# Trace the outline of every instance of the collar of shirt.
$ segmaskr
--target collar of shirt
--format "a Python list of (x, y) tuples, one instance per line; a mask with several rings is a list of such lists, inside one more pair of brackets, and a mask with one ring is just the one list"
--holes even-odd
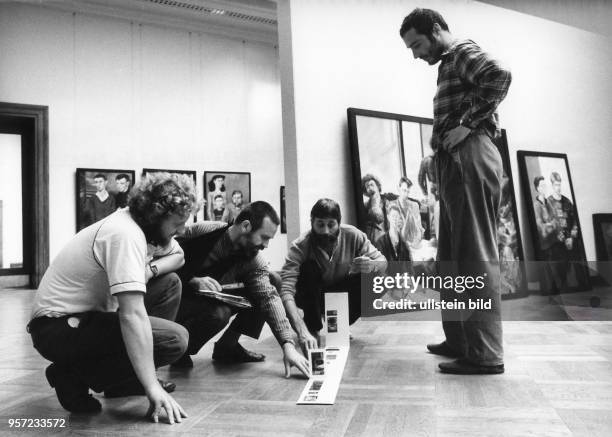
[(446, 50), (441, 54), (441, 59), (444, 58), (453, 52), (456, 47), (459, 44), (460, 40), (458, 39), (454, 39), (456, 40), (453, 40)]

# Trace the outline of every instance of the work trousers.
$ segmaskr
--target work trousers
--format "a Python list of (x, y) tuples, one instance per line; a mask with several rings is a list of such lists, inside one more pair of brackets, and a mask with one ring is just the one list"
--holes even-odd
[(177, 318), (177, 321), (185, 327), (189, 333), (189, 342), (187, 351), (190, 355), (194, 355), (213, 337), (227, 326), (232, 316), (237, 314), (228, 329), (255, 339), (259, 338), (265, 322), (263, 315), (256, 308), (246, 309), (240, 309), (229, 305), (215, 299), (202, 296), (185, 296), (182, 300)]
[(466, 290), (460, 293), (456, 290), (441, 290), (441, 300), (449, 302), (456, 299), (465, 303), (481, 299), (491, 302), (492, 309), (479, 309), (468, 311), (442, 310), (443, 328), (448, 346), (471, 362), (482, 365), (498, 365), (503, 363), (503, 356), (499, 258), (496, 233), (496, 221), (501, 195), (501, 186), (503, 175), (503, 167), (500, 153), (487, 134), (476, 129), (450, 153), (440, 150), (436, 154), (440, 199), (440, 216), (437, 258), (440, 266), (440, 273), (455, 276), (484, 276), (485, 288)]
[[(118, 312), (96, 312), (92, 311), (57, 318), (47, 317), (39, 317), (31, 321), (28, 326), (34, 346), (42, 356), (94, 390), (100, 392), (114, 386), (133, 383), (137, 380), (122, 337)], [(181, 281), (175, 273), (169, 273), (149, 281), (144, 299), (152, 330), (153, 340), (153, 355), (155, 366), (158, 367), (172, 363), (182, 356), (187, 347), (188, 333), (183, 327), (172, 321), (176, 317), (181, 295)]]

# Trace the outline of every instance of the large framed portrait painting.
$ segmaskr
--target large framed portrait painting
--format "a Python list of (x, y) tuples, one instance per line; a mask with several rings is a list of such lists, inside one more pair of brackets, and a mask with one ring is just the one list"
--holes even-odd
[(587, 290), (591, 287), (584, 246), (582, 229), (580, 224), (576, 199), (574, 193), (567, 155), (562, 154), (526, 151), (517, 151), (524, 199), (527, 208), (536, 261), (541, 261), (539, 271), (540, 289), (543, 294), (550, 294), (571, 291)]
[(218, 221), (224, 221), (231, 224), (245, 206), (251, 202), (251, 173), (243, 172), (211, 171), (206, 171), (204, 174), (204, 183), (206, 204), (205, 208), (207, 220)]
[(134, 170), (77, 168), (76, 173), (76, 214), (77, 232), (86, 227), (106, 217), (119, 208), (127, 206), (127, 196), (134, 182), (135, 174)]
[[(436, 260), (439, 216), (439, 197), (433, 151), (430, 145), (432, 133), (432, 119), (353, 108), (347, 110), (353, 169), (354, 187), (359, 226), (390, 261), (408, 261), (414, 266)], [(501, 262), (502, 280), (502, 294), (503, 298), (523, 296), (526, 290), (524, 270), (521, 263), (523, 256), (506, 141), (505, 132), (497, 145), (500, 150), (504, 164), (503, 196), (498, 221), (498, 243)]]

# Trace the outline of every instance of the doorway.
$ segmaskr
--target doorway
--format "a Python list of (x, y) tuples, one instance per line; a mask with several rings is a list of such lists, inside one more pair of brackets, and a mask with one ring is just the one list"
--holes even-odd
[(33, 288), (37, 287), (49, 263), (48, 208), (48, 107), (0, 102), (0, 289), (24, 286)]

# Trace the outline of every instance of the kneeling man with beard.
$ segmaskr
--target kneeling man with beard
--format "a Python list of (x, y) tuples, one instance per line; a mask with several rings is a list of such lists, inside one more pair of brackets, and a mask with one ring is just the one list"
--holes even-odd
[[(317, 201), (311, 211), (311, 230), (294, 241), (290, 247), (282, 273), (282, 287), (280, 295), (289, 319), (297, 334), (302, 349), (316, 348), (318, 343), (315, 337), (322, 328), (322, 315), (324, 303), (323, 293), (333, 291), (347, 291), (349, 295), (349, 323), (353, 324), (361, 315), (361, 273), (381, 273), (386, 270), (387, 264), (385, 257), (372, 245), (365, 233), (350, 225), (341, 224), (341, 214), (339, 204), (333, 200), (324, 198)], [(303, 318), (298, 308), (302, 310)]]
[[(264, 360), (264, 355), (245, 349), (238, 341), (242, 334), (258, 339), (266, 321), (282, 349), (285, 368), (285, 377), (290, 377), (290, 366), (296, 366), (299, 371), (308, 377), (308, 361), (294, 348), (293, 333), (276, 289), (270, 281), (270, 274), (267, 262), (259, 252), (267, 247), (270, 241), (275, 235), (280, 222), (277, 214), (271, 205), (262, 201), (256, 201), (242, 209), (231, 226), (224, 222), (198, 222), (186, 228), (183, 238), (179, 240), (185, 255), (185, 265), (177, 272), (183, 284), (183, 294), (177, 319), (189, 332), (189, 342), (186, 354), (172, 365), (179, 368), (190, 368), (194, 365), (190, 356), (197, 354), (204, 344), (227, 326), (226, 330), (215, 344), (212, 357), (216, 362), (227, 363), (260, 362)], [(253, 309), (238, 309), (213, 298), (198, 295), (198, 290), (223, 291), (221, 284), (241, 282), (245, 287), (238, 293), (252, 303)], [(230, 323), (231, 317), (237, 313), (235, 319)]]

